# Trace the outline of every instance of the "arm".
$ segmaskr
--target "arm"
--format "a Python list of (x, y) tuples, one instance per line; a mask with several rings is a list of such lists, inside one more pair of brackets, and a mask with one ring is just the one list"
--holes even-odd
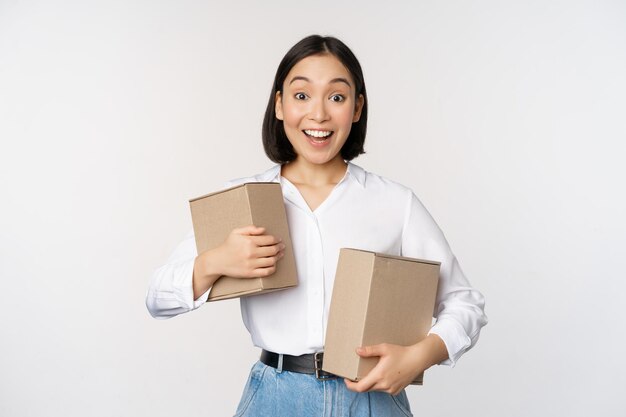
[(436, 322), (429, 333), (438, 335), (444, 343), (448, 352), (448, 359), (444, 360), (441, 364), (454, 366), (457, 360), (477, 342), (482, 327), (487, 324), (487, 318), (484, 312), (484, 297), (479, 291), (473, 288), (464, 274), (444, 235), (432, 217), (411, 191), (403, 234), (402, 247), (402, 252), (404, 256), (435, 260), (441, 262), (440, 276), (435, 304), (434, 315)]
[(488, 322), (484, 310), (484, 296), (472, 287), (463, 273), (442, 232), (425, 208), (421, 204), (415, 195), (411, 192), (408, 200), (402, 239), (402, 256), (441, 261), (440, 277), (435, 306), (434, 316), (437, 320), (426, 338), (413, 346), (405, 347), (387, 344), (371, 346), (356, 351), (361, 356), (380, 356), (378, 364), (367, 376), (357, 383), (346, 381), (348, 387), (356, 391), (379, 390), (391, 393), (398, 393), (411, 382), (413, 378), (434, 364), (454, 365), (459, 358), (477, 342), (481, 328)]
[(247, 226), (232, 231), (224, 242), (220, 246), (197, 255), (193, 232), (192, 230), (178, 246), (166, 264), (154, 272), (146, 299), (146, 305), (153, 318), (169, 318), (196, 309), (206, 302), (211, 287), (220, 276), (225, 275), (241, 278), (265, 277), (275, 272), (277, 261), (283, 257), (285, 246), (279, 238), (265, 234), (265, 228), (253, 226)]
[(159, 319), (166, 319), (197, 308), (205, 302), (209, 291), (202, 297), (194, 297), (192, 285), (194, 263), (197, 253), (193, 230), (191, 230), (177, 246), (165, 264), (153, 272), (146, 297), (146, 307), (152, 316)]

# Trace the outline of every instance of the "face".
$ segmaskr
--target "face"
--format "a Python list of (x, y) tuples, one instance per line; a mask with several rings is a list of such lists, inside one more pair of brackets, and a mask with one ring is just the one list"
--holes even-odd
[(297, 63), (288, 74), (283, 85), (283, 93), (277, 92), (275, 110), (277, 119), (282, 120), (286, 134), (297, 155), (296, 162), (306, 161), (319, 166), (341, 158), (340, 151), (347, 139), (353, 123), (359, 120), (364, 100), (362, 94), (355, 98), (355, 85), (349, 72), (337, 58), (330, 54), (308, 56)]

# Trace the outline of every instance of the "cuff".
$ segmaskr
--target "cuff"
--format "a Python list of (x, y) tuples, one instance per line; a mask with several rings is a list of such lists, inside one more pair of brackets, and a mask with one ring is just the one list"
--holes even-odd
[(182, 263), (177, 267), (174, 276), (181, 277), (180, 281), (174, 285), (174, 294), (176, 299), (189, 310), (196, 309), (206, 302), (208, 298), (209, 290), (204, 293), (196, 300), (193, 299), (193, 272), (195, 259)]
[(471, 340), (467, 335), (464, 329), (456, 320), (448, 318), (440, 318), (431, 329), (428, 334), (437, 334), (443, 341), (448, 351), (449, 358), (439, 364), (454, 367), (461, 356), (471, 345)]
[(194, 300), (194, 309), (199, 307), (203, 304), (207, 302), (209, 294), (211, 289), (209, 289), (198, 298), (199, 299)]

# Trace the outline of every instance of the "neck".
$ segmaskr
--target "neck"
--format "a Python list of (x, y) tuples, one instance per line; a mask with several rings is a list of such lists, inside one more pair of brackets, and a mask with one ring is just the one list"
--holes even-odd
[(345, 175), (347, 168), (347, 164), (342, 158), (338, 157), (324, 164), (314, 164), (306, 161), (299, 157), (295, 160), (286, 164), (281, 167), (281, 175), (286, 178), (291, 182), (295, 184), (306, 184), (312, 186), (322, 186), (339, 183)]

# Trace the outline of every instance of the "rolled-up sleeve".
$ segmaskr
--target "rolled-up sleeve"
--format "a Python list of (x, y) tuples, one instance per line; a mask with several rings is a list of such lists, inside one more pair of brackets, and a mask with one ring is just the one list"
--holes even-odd
[(402, 239), (402, 255), (441, 262), (440, 277), (433, 316), (437, 319), (429, 333), (436, 334), (443, 340), (448, 351), (449, 359), (440, 364), (454, 366), (462, 354), (473, 347), (477, 341), (482, 327), (486, 325), (488, 321), (484, 311), (485, 300), (482, 294), (470, 285), (442, 232), (432, 217), (412, 191), (407, 203)]
[(196, 309), (206, 302), (209, 292), (207, 291), (197, 299), (193, 299), (193, 274), (194, 264), (197, 252), (193, 230), (191, 230), (177, 246), (165, 264), (153, 272), (146, 297), (146, 307), (153, 317), (159, 319), (166, 319)]

